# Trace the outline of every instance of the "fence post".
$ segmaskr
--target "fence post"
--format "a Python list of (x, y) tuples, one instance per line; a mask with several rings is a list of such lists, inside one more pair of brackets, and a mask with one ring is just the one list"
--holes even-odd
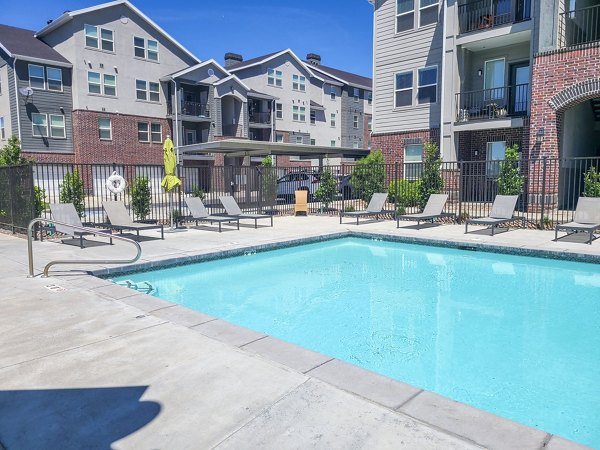
[[(183, 216), (182, 211), (182, 200), (184, 187), (183, 184), (185, 180), (182, 179), (182, 174), (181, 176), (182, 169), (181, 164), (177, 164), (176, 167), (176, 173), (177, 177), (181, 180), (181, 183), (178, 187), (178, 218), (182, 221), (181, 223), (183, 224), (183, 220), (182, 220)], [(177, 221), (175, 221), (175, 228), (177, 228)]]
[(458, 163), (459, 167), (458, 188), (458, 222), (461, 223), (462, 221), (462, 203), (463, 191), (462, 193), (463, 185), (463, 161), (459, 161)]
[(542, 183), (541, 202), (540, 217), (539, 228), (543, 230), (544, 228), (544, 215), (545, 203), (546, 181), (547, 160), (547, 156), (543, 156), (542, 161)]
[[(112, 165), (112, 169), (113, 173), (116, 172), (116, 168), (117, 166), (116, 162), (113, 162)], [(118, 196), (115, 192), (114, 194), (114, 201), (116, 201), (118, 200)], [(110, 174), (109, 175), (110, 177)]]
[(398, 165), (399, 167), (398, 161), (395, 161), (394, 170), (394, 178), (393, 183), (394, 189), (394, 218), (396, 218), (398, 214), (398, 207), (397, 203), (398, 199), (398, 187), (399, 189), (398, 180)]

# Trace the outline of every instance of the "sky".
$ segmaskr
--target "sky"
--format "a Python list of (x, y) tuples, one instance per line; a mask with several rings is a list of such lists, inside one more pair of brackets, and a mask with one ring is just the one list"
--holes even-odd
[[(230, 52), (242, 54), (246, 59), (290, 48), (303, 60), (308, 52), (320, 54), (324, 65), (370, 77), (372, 73), (372, 53), (373, 9), (367, 0), (217, 0), (135, 0), (131, 2), (194, 54), (202, 60), (213, 58), (223, 65), (223, 54)], [(74, 10), (100, 4), (103, 0), (0, 0), (0, 23), (35, 30), (43, 28), (48, 20), (57, 18), (66, 10)]]

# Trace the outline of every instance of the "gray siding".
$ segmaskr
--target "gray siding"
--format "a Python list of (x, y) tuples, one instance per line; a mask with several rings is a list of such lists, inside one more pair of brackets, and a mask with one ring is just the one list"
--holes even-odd
[[(359, 101), (355, 103), (354, 96), (354, 88), (351, 86), (345, 86), (342, 90), (340, 126), (341, 126), (341, 146), (344, 147), (352, 148), (354, 141), (358, 142), (359, 148), (363, 148), (364, 124), (364, 105), (365, 91), (359, 88)], [(353, 123), (354, 115), (358, 115), (358, 129), (355, 129)]]
[(7, 78), (3, 87), (3, 91), (2, 96), (6, 96), (7, 101), (2, 102), (9, 111), (0, 111), (0, 115), (3, 115), (10, 126), (10, 128), (6, 128), (7, 137), (14, 135), (18, 136), (17, 112), (16, 103), (14, 78), (13, 61), (5, 52), (0, 49), (0, 66), (6, 65), (6, 70)]
[[(19, 96), (19, 105), (18, 110), (21, 127), (22, 150), (32, 152), (64, 152), (73, 153), (72, 110), (72, 87), (71, 70), (66, 68), (61, 68), (63, 80), (63, 92), (56, 92), (45, 90), (35, 90), (31, 99), (25, 105), (23, 97)], [(32, 122), (32, 113), (38, 113), (63, 115), (61, 108), (63, 108), (65, 120), (65, 129), (66, 139), (47, 138), (33, 137)], [(18, 89), (29, 86), (28, 69), (28, 62), (18, 61), (16, 69)], [(58, 67), (49, 65), (44, 67)]]

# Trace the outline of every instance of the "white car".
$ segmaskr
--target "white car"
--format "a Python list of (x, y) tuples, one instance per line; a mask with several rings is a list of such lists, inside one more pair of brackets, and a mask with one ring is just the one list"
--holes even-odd
[(319, 187), (320, 179), (320, 174), (316, 173), (298, 172), (290, 173), (282, 177), (277, 180), (277, 196), (285, 199), (286, 200), (293, 201), (296, 190), (304, 190), (308, 191), (309, 200), (314, 194)]

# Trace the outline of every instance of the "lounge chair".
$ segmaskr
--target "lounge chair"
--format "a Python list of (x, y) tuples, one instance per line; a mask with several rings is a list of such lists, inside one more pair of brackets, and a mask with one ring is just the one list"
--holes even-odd
[(375, 216), (378, 220), (380, 215), (386, 213), (383, 208), (387, 199), (387, 193), (374, 193), (371, 198), (366, 210), (348, 212), (340, 211), (340, 225), (342, 222), (342, 218), (346, 216), (356, 217), (356, 224), (359, 225), (359, 217)]
[(271, 228), (273, 225), (273, 215), (243, 213), (235, 200), (232, 196), (220, 196), (219, 199), (223, 205), (226, 211), (226, 214), (230, 216), (236, 217), (241, 220), (242, 219), (249, 219), (255, 221), (255, 228), (257, 228), (257, 221), (260, 219), (265, 219), (269, 218), (271, 223)]
[(589, 239), (587, 243), (591, 244), (594, 239), (594, 231), (600, 227), (600, 198), (596, 198), (580, 197), (578, 201), (573, 221), (568, 223), (555, 225), (555, 237), (554, 241), (558, 241), (558, 231), (567, 231), (567, 236), (574, 233), (583, 232), (589, 233)]
[(448, 194), (431, 194), (422, 213), (403, 215), (396, 215), (397, 223), (397, 228), (399, 228), (399, 219), (417, 221), (417, 228), (420, 228), (420, 221), (430, 221), (433, 223), (435, 219), (443, 216), (443, 210), (448, 198)]
[(140, 230), (160, 229), (161, 233), (161, 239), (164, 239), (164, 229), (163, 225), (137, 223), (133, 222), (126, 209), (124, 203), (117, 201), (103, 201), (103, 207), (109, 219), (111, 228), (121, 231), (126, 230), (135, 230), (138, 237)]
[(299, 212), (304, 212), (308, 216), (308, 191), (304, 190), (296, 190), (295, 193), (295, 215), (298, 215)]
[(235, 217), (214, 215), (214, 216), (209, 213), (202, 201), (199, 197), (185, 197), (184, 200), (191, 214), (192, 218), (198, 226), (198, 222), (209, 222), (211, 225), (214, 221), (218, 223), (218, 229), (220, 233), (222, 231), (221, 224), (224, 222), (237, 222), (237, 228), (239, 231), (239, 218)]
[[(49, 205), (53, 219), (57, 221), (79, 227), (83, 227), (80, 217), (72, 203), (56, 203)], [(84, 248), (84, 236), (95, 235), (97, 234), (92, 231), (87, 231), (77, 230), (71, 227), (54, 223), (54, 229), (58, 232), (75, 238), (79, 238), (79, 244), (80, 248)], [(96, 231), (101, 232), (110, 233), (110, 230), (103, 230), (99, 229)], [(112, 246), (112, 238), (110, 238), (110, 243)]]
[(468, 231), (468, 224), (487, 225), (491, 226), (491, 234), (493, 237), (495, 228), (499, 225), (522, 219), (524, 225), (525, 219), (524, 217), (515, 217), (514, 212), (519, 195), (497, 195), (494, 200), (490, 214), (486, 217), (476, 218), (470, 218), (465, 221), (465, 235)]

